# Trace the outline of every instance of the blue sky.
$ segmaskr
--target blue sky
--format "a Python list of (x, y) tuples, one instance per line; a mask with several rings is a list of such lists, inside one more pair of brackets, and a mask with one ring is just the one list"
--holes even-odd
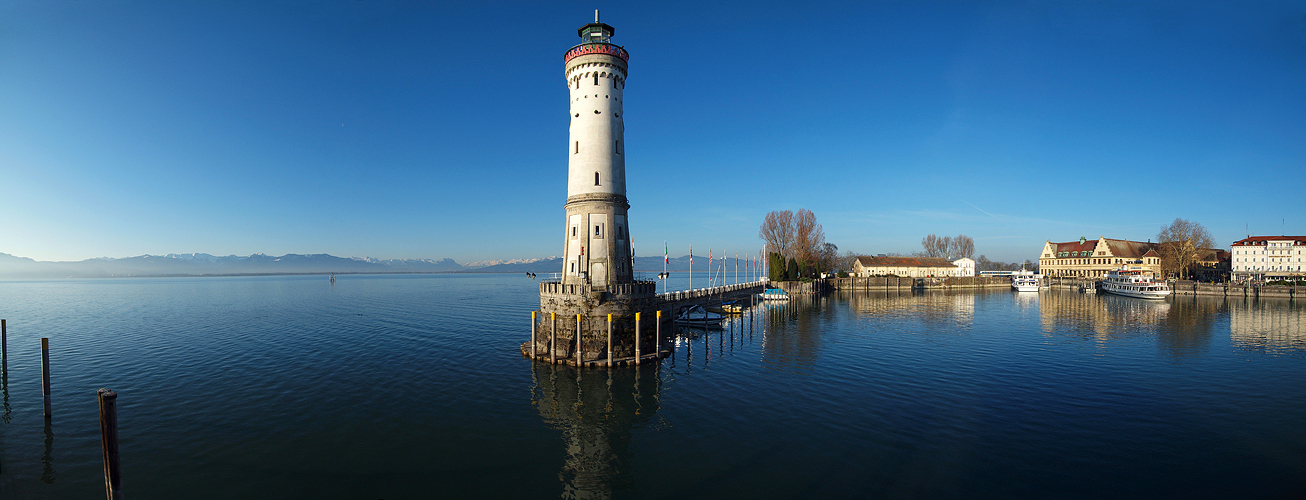
[(812, 209), (830, 242), (859, 253), (913, 252), (925, 234), (972, 236), (978, 254), (1009, 261), (1035, 257), (1044, 242), (1101, 236), (1146, 240), (1176, 216), (1202, 223), (1224, 245), (1250, 234), (1306, 234), (1301, 198), (1306, 166), (1306, 4), (1170, 2), (862, 2), (804, 6), (789, 2), (692, 3), (259, 2), (16, 1), (0, 3), (0, 251), (45, 261), (195, 252), (228, 255), (310, 253), (387, 258), (513, 259), (561, 254), (566, 190), (568, 102), (562, 57), (597, 7), (632, 57), (624, 102), (631, 232), (639, 255), (661, 254), (664, 239), (673, 253), (756, 253), (758, 225), (769, 210)]

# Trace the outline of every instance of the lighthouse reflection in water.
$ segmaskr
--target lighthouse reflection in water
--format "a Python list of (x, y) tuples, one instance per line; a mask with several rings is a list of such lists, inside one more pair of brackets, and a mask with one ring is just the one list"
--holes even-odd
[(657, 413), (661, 386), (658, 366), (654, 365), (609, 370), (579, 369), (570, 366), (532, 363), (533, 375), (532, 403), (547, 426), (561, 432), (566, 452), (559, 473), (563, 498), (610, 498), (615, 491), (633, 490), (633, 477), (630, 473), (632, 430), (649, 424)]

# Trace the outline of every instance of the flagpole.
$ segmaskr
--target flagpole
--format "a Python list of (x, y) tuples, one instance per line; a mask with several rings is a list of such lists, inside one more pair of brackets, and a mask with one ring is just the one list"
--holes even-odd
[(690, 259), (689, 276), (689, 290), (693, 291), (692, 284), (693, 259), (692, 250), (692, 245), (691, 243), (689, 254)]
[(666, 242), (664, 239), (664, 271), (663, 275), (664, 285), (664, 294), (669, 293), (668, 290), (669, 275), (667, 272), (667, 268), (669, 261), (669, 255)]

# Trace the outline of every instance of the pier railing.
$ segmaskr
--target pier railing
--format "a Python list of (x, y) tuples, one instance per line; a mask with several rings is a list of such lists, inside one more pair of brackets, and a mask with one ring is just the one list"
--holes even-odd
[(564, 294), (586, 294), (593, 291), (605, 291), (617, 295), (645, 295), (655, 293), (657, 283), (654, 281), (639, 280), (629, 283), (612, 284), (605, 287), (596, 287), (584, 284), (564, 284), (553, 280), (539, 283), (541, 294), (549, 295)]
[(755, 288), (764, 288), (767, 282), (766, 278), (760, 280), (706, 288), (669, 292), (657, 295), (657, 298), (663, 301), (675, 301), (690, 300), (728, 294), (747, 290)]

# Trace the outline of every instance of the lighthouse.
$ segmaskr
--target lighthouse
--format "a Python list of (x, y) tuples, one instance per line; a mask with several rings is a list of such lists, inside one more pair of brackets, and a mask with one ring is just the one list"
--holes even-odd
[(565, 54), (565, 73), (569, 96), (568, 174), (564, 247), (565, 259), (562, 282), (604, 288), (611, 284), (630, 283), (633, 279), (627, 212), (629, 205), (626, 195), (623, 141), (623, 91), (626, 79), (629, 55), (623, 48), (611, 43), (614, 27), (600, 22), (597, 9), (594, 22), (583, 26), (578, 31), (582, 41)]
[[(533, 341), (523, 345), (523, 354), (535, 359), (588, 365), (609, 363), (636, 356), (636, 313), (644, 313), (639, 325), (651, 333), (656, 315), (655, 282), (635, 280), (628, 216), (630, 205), (626, 196), (624, 122), (623, 101), (630, 57), (623, 47), (613, 44), (614, 27), (601, 22), (596, 9), (594, 21), (577, 29), (582, 41), (564, 54), (564, 74), (568, 92), (567, 196), (564, 205), (563, 268), (559, 279), (540, 283), (541, 316), (536, 319)], [(640, 338), (641, 354), (660, 353), (651, 334)]]

